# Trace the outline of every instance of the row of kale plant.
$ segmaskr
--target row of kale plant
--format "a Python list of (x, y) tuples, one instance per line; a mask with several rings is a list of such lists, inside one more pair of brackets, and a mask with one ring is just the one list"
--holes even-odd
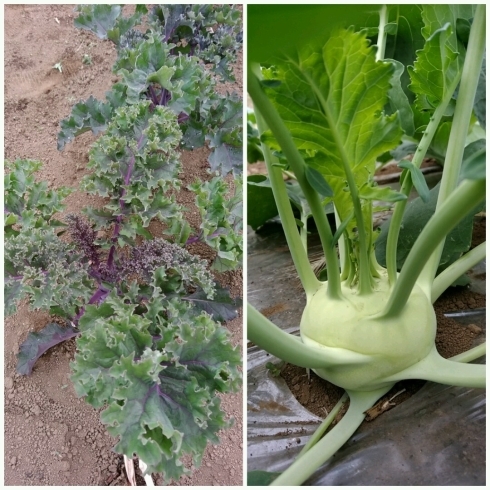
[[(105, 102), (91, 98), (74, 106), (70, 116), (61, 122), (58, 150), (84, 132), (103, 133), (90, 148), (88, 168), (92, 171), (82, 181), (81, 190), (105, 198), (103, 209), (85, 208), (82, 215), (66, 215), (61, 222), (55, 217), (63, 208), (62, 200), (72, 191), (68, 188), (48, 189), (46, 182), (36, 182), (34, 175), (42, 163), (31, 160), (6, 161), (5, 194), (5, 315), (14, 314), (20, 299), (27, 297), (31, 308), (46, 310), (65, 321), (52, 322), (39, 332), (31, 333), (19, 349), (17, 372), (30, 375), (37, 359), (51, 347), (75, 336), (77, 349), (71, 368), (75, 392), (95, 407), (107, 406), (100, 416), (110, 434), (118, 438), (115, 450), (131, 458), (136, 454), (148, 467), (147, 472), (162, 472), (166, 483), (188, 472), (180, 458), (190, 453), (194, 466), (199, 466), (207, 442), (218, 443), (217, 431), (229, 425), (216, 394), (239, 390), (241, 382), (239, 347), (232, 347), (228, 331), (218, 323), (235, 318), (241, 302), (216, 283), (207, 262), (189, 253), (184, 247), (199, 240), (214, 248), (217, 256), (211, 268), (220, 272), (240, 268), (242, 256), (242, 99), (236, 94), (220, 95), (215, 88), (222, 81), (234, 81), (231, 67), (242, 42), (240, 11), (230, 6), (190, 5), (136, 6), (134, 14), (125, 18), (119, 5), (79, 6), (75, 25), (113, 42), (118, 55), (113, 69), (120, 79), (106, 95)], [(174, 196), (180, 188), (180, 151), (205, 145), (209, 148), (210, 181), (192, 184), (202, 219), (200, 230), (192, 230)], [(152, 219), (164, 223), (164, 237), (154, 237), (148, 229)], [(223, 178), (232, 172), (234, 195)]]

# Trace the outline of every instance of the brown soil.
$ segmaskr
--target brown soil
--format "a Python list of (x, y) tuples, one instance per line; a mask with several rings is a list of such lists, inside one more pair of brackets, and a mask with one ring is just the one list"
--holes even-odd
[[(96, 139), (89, 133), (80, 136), (62, 152), (57, 151), (56, 140), (60, 120), (68, 116), (73, 104), (92, 95), (100, 100), (118, 78), (110, 71), (117, 55), (111, 42), (99, 40), (96, 35), (73, 28), (74, 5), (6, 5), (5, 10), (5, 123), (5, 159), (28, 158), (43, 161), (43, 166), (36, 178), (46, 180), (51, 187), (68, 186), (76, 188), (84, 174), (89, 145)], [(46, 313), (30, 310), (23, 303), (15, 314), (5, 320), (5, 432), (4, 449), (5, 485), (78, 485), (107, 485), (128, 486), (122, 457), (111, 450), (117, 441), (109, 435), (99, 420), (99, 412), (76, 397), (71, 381), (69, 363), (73, 358), (75, 342), (67, 342), (51, 349), (38, 361), (32, 375), (26, 378), (15, 373), (17, 350), (29, 332), (43, 328), (51, 320)], [(221, 444), (207, 447), (201, 466), (189, 477), (183, 477), (174, 485), (242, 485), (242, 414), (243, 408), (242, 393), (223, 396), (222, 406), (227, 415), (235, 419), (234, 427), (220, 434)], [(181, 154), (184, 169), (183, 188), (197, 177), (209, 179), (206, 149)], [(66, 212), (77, 212), (86, 205), (98, 206), (101, 199), (76, 191), (66, 199)], [(242, 271), (220, 274), (219, 281), (230, 288), (233, 296), (243, 296)], [(194, 205), (194, 198), (188, 190), (182, 190), (177, 199), (189, 209), (187, 216), (192, 225), (198, 225), (198, 212)], [(242, 344), (242, 316), (226, 324), (231, 333), (233, 345)], [(241, 55), (235, 71), (237, 82), (228, 88), (242, 94)], [(211, 260), (213, 254), (205, 247), (195, 247), (190, 251)], [(83, 55), (90, 55), (92, 65), (82, 64)], [(52, 68), (59, 62), (64, 71)], [(153, 476), (157, 484), (161, 482), (157, 474)]]
[[(445, 313), (486, 307), (486, 296), (462, 287), (454, 287), (447, 289), (434, 304), (437, 320), (436, 344), (438, 351), (443, 357), (448, 358), (468, 350), (472, 347), (475, 341), (481, 337), (483, 329), (475, 324), (463, 325), (451, 317), (446, 317)], [(309, 384), (304, 382), (308, 375), (304, 369), (287, 363), (281, 370), (280, 374), (285, 380), (289, 388), (299, 403), (317, 416), (324, 418), (326, 413), (330, 412), (343, 394), (344, 390), (324, 380), (311, 371)], [(406, 390), (392, 399), (390, 405), (384, 407), (386, 411), (403, 402), (419, 390), (426, 381), (414, 380), (399, 382), (378, 402), (377, 406), (382, 404), (401, 391)], [(485, 220), (477, 220), (474, 227), (472, 248), (485, 240)], [(336, 418), (336, 423), (346, 411), (348, 404), (343, 409)]]

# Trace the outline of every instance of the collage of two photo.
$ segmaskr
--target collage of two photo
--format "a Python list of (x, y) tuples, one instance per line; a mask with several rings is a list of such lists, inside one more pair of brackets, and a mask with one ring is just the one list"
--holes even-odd
[(485, 485), (486, 167), (486, 4), (265, 4), (244, 2), (237, 4), (5, 4), (4, 11), (4, 485), (9, 486), (258, 486)]

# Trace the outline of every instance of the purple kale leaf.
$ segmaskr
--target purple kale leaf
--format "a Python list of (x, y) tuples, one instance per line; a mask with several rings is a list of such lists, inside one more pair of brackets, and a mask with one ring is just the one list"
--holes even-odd
[(64, 341), (79, 335), (79, 331), (75, 328), (71, 327), (62, 327), (55, 323), (50, 323), (38, 332), (30, 332), (27, 339), (20, 347), (17, 355), (18, 361), (17, 368), (17, 372), (21, 374), (27, 375), (31, 374), (35, 362), (50, 348)]

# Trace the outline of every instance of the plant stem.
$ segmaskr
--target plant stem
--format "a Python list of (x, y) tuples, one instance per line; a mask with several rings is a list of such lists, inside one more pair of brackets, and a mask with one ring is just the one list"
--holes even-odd
[[(346, 272), (346, 268), (350, 262), (346, 256), (347, 238), (346, 240), (345, 233), (341, 235), (338, 241), (339, 259), (341, 270), (341, 279), (342, 281), (345, 277)], [(341, 220), (337, 210), (334, 205), (334, 213), (337, 230), (341, 224)]]
[(376, 61), (384, 60), (385, 54), (387, 34), (385, 30), (385, 27), (388, 22), (388, 14), (387, 5), (382, 5), (380, 11), (380, 20), (379, 24), (377, 46)]
[[(267, 167), (273, 193), (290, 252), (300, 280), (305, 291), (307, 302), (319, 288), (322, 284), (316, 277), (313, 271), (307, 255), (306, 245), (303, 238), (298, 233), (297, 226), (289, 200), (280, 168), (273, 166), (273, 157), (269, 148), (266, 144), (262, 144), (262, 149)], [(258, 128), (261, 135), (267, 128), (260, 112), (256, 109), (255, 111)]]
[[(485, 180), (473, 181), (465, 180), (451, 195), (450, 200), (446, 201), (428, 222), (417, 239), (406, 260), (384, 311), (381, 316), (385, 318), (397, 316), (404, 307), (423, 268), (433, 252), (444, 237), (477, 205), (485, 199)], [(430, 290), (425, 292), (430, 298)]]
[[(469, 126), (473, 110), (473, 106), (482, 65), (486, 41), (485, 30), (486, 22), (485, 17), (486, 13), (484, 4), (479, 4), (476, 8), (474, 20), (471, 28), (465, 60), (462, 71), (461, 82), (452, 123), (441, 183), (436, 210), (445, 203), (457, 185)], [(444, 245), (444, 239), (436, 249), (424, 268), (421, 278), (431, 285), (437, 270)]]
[(340, 278), (339, 265), (335, 249), (332, 245), (333, 235), (320, 199), (318, 195), (307, 181), (305, 173), (305, 163), (293, 140), (291, 135), (282, 119), (271, 102), (263, 91), (257, 78), (254, 74), (250, 66), (248, 72), (248, 91), (253, 102), (277, 140), (293, 171), (309, 205), (319, 233), (327, 264), (328, 284), (327, 294), (332, 299), (338, 299), (342, 298)]
[[(110, 290), (106, 289), (103, 285), (99, 285), (97, 290), (92, 296), (87, 304), (89, 305), (96, 304), (98, 305), (105, 301), (105, 300), (110, 293)], [(79, 312), (71, 322), (77, 327), (80, 319), (84, 314), (85, 312), (85, 306), (80, 308)]]
[(265, 317), (249, 304), (247, 308), (247, 335), (248, 339), (271, 354), (281, 359), (301, 367), (310, 368), (324, 368), (334, 365), (340, 365), (364, 363), (372, 360), (370, 356), (365, 355), (339, 348), (326, 347), (318, 348), (314, 348), (303, 344), (300, 338), (287, 333), (282, 330)]
[(485, 342), (467, 351), (457, 355), (450, 358), (451, 361), (458, 362), (464, 362), (462, 363), (470, 362), (484, 356), (486, 353), (486, 342)]
[[(466, 358), (462, 354), (459, 359), (446, 359), (441, 356), (434, 345), (432, 350), (427, 357), (423, 359), (416, 364), (386, 379), (394, 382), (407, 379), (419, 379), (431, 381), (443, 384), (476, 388), (485, 388), (486, 384), (486, 366), (483, 364), (466, 364), (462, 359)], [(471, 354), (480, 354), (483, 348), (479, 348), (474, 350)], [(468, 359), (472, 356), (465, 356)]]
[[(455, 77), (444, 98), (434, 112), (423, 134), (412, 160), (413, 165), (420, 169), (421, 165), (442, 118), (452, 98), (452, 96), (459, 82), (459, 77)], [(386, 261), (389, 281), (392, 286), (396, 283), (397, 275), (397, 249), (399, 234), (404, 213), (408, 199), (396, 203), (391, 220), (387, 238), (386, 257)], [(410, 175), (407, 173), (402, 183), (400, 192), (404, 194), (408, 197), (412, 189), (413, 185)]]
[(484, 242), (462, 256), (443, 271), (434, 279), (431, 290), (431, 300), (433, 304), (445, 290), (455, 281), (470, 269), (483, 260), (486, 255), (486, 242)]
[(344, 394), (331, 411), (320, 425), (313, 435), (312, 435), (299, 454), (298, 458), (300, 457), (312, 448), (322, 437), (325, 432), (334, 420), (340, 410), (348, 399), (347, 393)]
[(372, 407), (377, 400), (391, 389), (392, 385), (372, 392), (348, 392), (350, 403), (348, 411), (337, 425), (320, 441), (301, 457), (297, 459), (294, 463), (275, 480), (271, 484), (271, 486), (291, 486), (300, 485), (312, 475), (315, 471), (341, 448), (348, 440), (356, 430), (365, 418), (365, 411)]

